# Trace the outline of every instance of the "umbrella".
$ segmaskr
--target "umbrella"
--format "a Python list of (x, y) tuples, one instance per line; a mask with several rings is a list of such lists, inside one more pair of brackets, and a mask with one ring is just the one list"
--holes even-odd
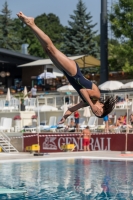
[(58, 92), (69, 92), (67, 91), (72, 92), (76, 92), (76, 91), (73, 87), (72, 85), (66, 85), (64, 86), (63, 86), (57, 89)]
[(38, 78), (43, 79), (47, 79), (56, 78), (55, 74), (54, 74), (50, 72), (45, 72), (41, 74), (38, 76)]
[(10, 89), (8, 88), (6, 97), (6, 101), (10, 101), (11, 97), (10, 93)]
[(123, 84), (121, 88), (123, 89), (128, 88), (133, 88), (133, 81), (132, 81), (130, 82), (129, 82), (125, 84)]
[(88, 55), (83, 55), (81, 58), (75, 59), (76, 63), (78, 64), (80, 68), (86, 67), (99, 66), (100, 66), (100, 60), (97, 59), (92, 56)]
[(60, 107), (62, 111), (63, 110), (67, 109), (73, 106), (72, 105), (72, 104), (65, 104)]
[(109, 91), (113, 90), (116, 90), (121, 88), (123, 84), (122, 82), (116, 81), (107, 81), (102, 84), (98, 86), (100, 90), (111, 90)]
[(28, 99), (28, 95), (27, 88), (25, 85), (24, 89), (24, 93), (23, 91), (25, 99)]
[(45, 105), (41, 106), (37, 106), (39, 107), (35, 108), (35, 111), (57, 111), (58, 109), (56, 107)]
[(88, 118), (89, 117), (91, 116), (90, 110), (88, 105), (87, 107), (84, 107), (84, 109), (83, 116)]

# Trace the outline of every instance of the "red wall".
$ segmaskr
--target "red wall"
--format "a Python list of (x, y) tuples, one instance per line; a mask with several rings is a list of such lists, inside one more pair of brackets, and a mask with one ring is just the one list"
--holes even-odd
[[(39, 134), (39, 140), (40, 148), (40, 152), (60, 152), (62, 151), (60, 148), (62, 144), (73, 143), (76, 145), (75, 151), (81, 151), (83, 150), (82, 139), (78, 140), (78, 134), (62, 133), (63, 134), (58, 133), (52, 134), (52, 135), (48, 133), (47, 134)], [(125, 141), (126, 137), (125, 134), (92, 134), (90, 144), (90, 149), (93, 151), (100, 150), (100, 151), (104, 150), (119, 151), (124, 151), (125, 149)], [(26, 133), (28, 134), (24, 134), (24, 142), (23, 140), (24, 148), (24, 152), (26, 146), (30, 146), (33, 144), (37, 144), (37, 135), (30, 133), (31, 134)], [(127, 145), (127, 150), (129, 151), (133, 151), (133, 134), (128, 134)]]

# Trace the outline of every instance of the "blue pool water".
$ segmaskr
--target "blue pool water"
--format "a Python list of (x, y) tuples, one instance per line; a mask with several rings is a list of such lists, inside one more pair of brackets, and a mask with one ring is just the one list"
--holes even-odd
[(57, 200), (67, 200), (71, 199), (76, 200), (102, 200), (106, 199), (115, 200), (133, 200), (133, 162), (121, 161), (110, 161), (82, 159), (76, 159), (74, 160), (40, 161), (31, 162), (15, 163), (0, 163), (0, 188), (12, 188), (22, 190), (27, 190), (27, 193), (23, 194), (0, 194), (0, 200), (6, 199), (21, 200)]

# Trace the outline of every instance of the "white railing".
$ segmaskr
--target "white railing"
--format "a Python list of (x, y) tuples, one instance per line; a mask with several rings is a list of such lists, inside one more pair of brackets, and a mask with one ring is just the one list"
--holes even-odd
[(70, 96), (66, 95), (50, 95), (49, 93), (49, 95), (41, 97), (37, 97), (38, 99), (39, 105), (43, 104), (53, 106), (59, 108), (66, 103), (67, 99), (68, 101), (69, 104), (74, 104), (79, 102), (79, 98), (77, 94), (76, 95), (74, 94), (68, 95)]
[[(70, 104), (75, 104), (81, 101), (77, 93), (72, 93), (71, 95), (61, 94), (43, 94), (37, 97), (39, 105), (46, 105), (53, 106), (59, 109), (63, 105), (67, 102)], [(0, 98), (0, 111), (11, 111), (16, 110), (20, 111), (20, 101), (18, 98), (18, 102), (15, 102), (15, 101), (11, 103), (9, 102), (8, 106), (5, 106), (5, 99)], [(101, 97), (103, 97), (105, 98), (109, 96), (120, 96), (124, 99), (128, 96), (128, 98), (131, 105), (133, 101), (133, 91), (128, 91), (124, 92), (120, 91), (119, 92), (115, 92), (101, 93)], [(30, 103), (32, 99), (32, 98), (27, 99), (29, 100), (25, 100), (25, 106), (31, 106)], [(118, 104), (117, 106), (116, 104), (115, 109), (118, 109)], [(37, 101), (35, 101), (35, 106), (37, 106)], [(127, 107), (131, 106), (128, 103)], [(126, 104), (125, 106), (123, 108), (126, 108)], [(122, 102), (124, 105), (124, 101)], [(119, 107), (122, 108), (120, 105)]]
[[(18, 150), (11, 144), (10, 139), (4, 132), (0, 132), (0, 140), (1, 138), (0, 146), (2, 147), (5, 152), (9, 152), (10, 154), (11, 150), (15, 152), (18, 152)], [(4, 142), (4, 146), (3, 143), (2, 142)]]
[[(69, 103), (72, 104), (70, 103), (74, 104), (80, 101), (80, 99), (77, 94), (71, 94), (70, 96), (66, 95), (50, 95), (49, 93), (49, 95), (41, 97), (38, 97), (39, 104), (41, 104), (50, 105), (58, 108), (65, 104), (67, 96), (69, 99)], [(123, 108), (130, 107), (131, 103), (132, 105), (133, 99), (133, 91), (128, 91), (130, 92), (121, 92), (117, 93), (113, 92), (112, 94), (112, 92), (108, 93), (101, 93), (101, 97), (105, 98), (109, 96), (118, 96), (122, 98), (120, 99), (123, 99), (123, 102), (121, 102), (122, 105), (122, 103), (124, 104)], [(126, 105), (126, 101), (124, 101), (127, 97), (127, 95), (130, 103), (127, 103)], [(114, 107), (118, 109), (118, 105), (117, 106)]]

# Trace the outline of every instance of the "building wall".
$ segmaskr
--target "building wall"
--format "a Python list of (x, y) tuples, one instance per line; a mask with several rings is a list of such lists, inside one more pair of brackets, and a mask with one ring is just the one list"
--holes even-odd
[(46, 65), (45, 67), (43, 66), (39, 66), (27, 67), (23, 67), (22, 70), (22, 81), (23, 85), (30, 86), (31, 86), (31, 77), (33, 76), (37, 76), (44, 72), (44, 68), (47, 72), (47, 68), (53, 68), (53, 73), (57, 76), (61, 76), (59, 77), (63, 76), (63, 73), (59, 70), (53, 65)]
[(44, 67), (42, 66), (35, 66), (33, 67), (23, 67), (22, 70), (22, 81), (23, 85), (30, 86), (31, 86), (31, 77), (33, 76), (37, 76), (42, 73), (43, 73), (44, 69)]
[(61, 72), (58, 68), (53, 65), (49, 64), (50, 65), (46, 65), (45, 69), (46, 67), (46, 72), (47, 70), (47, 68), (53, 68), (53, 72), (57, 77), (61, 77), (64, 76), (63, 72)]

